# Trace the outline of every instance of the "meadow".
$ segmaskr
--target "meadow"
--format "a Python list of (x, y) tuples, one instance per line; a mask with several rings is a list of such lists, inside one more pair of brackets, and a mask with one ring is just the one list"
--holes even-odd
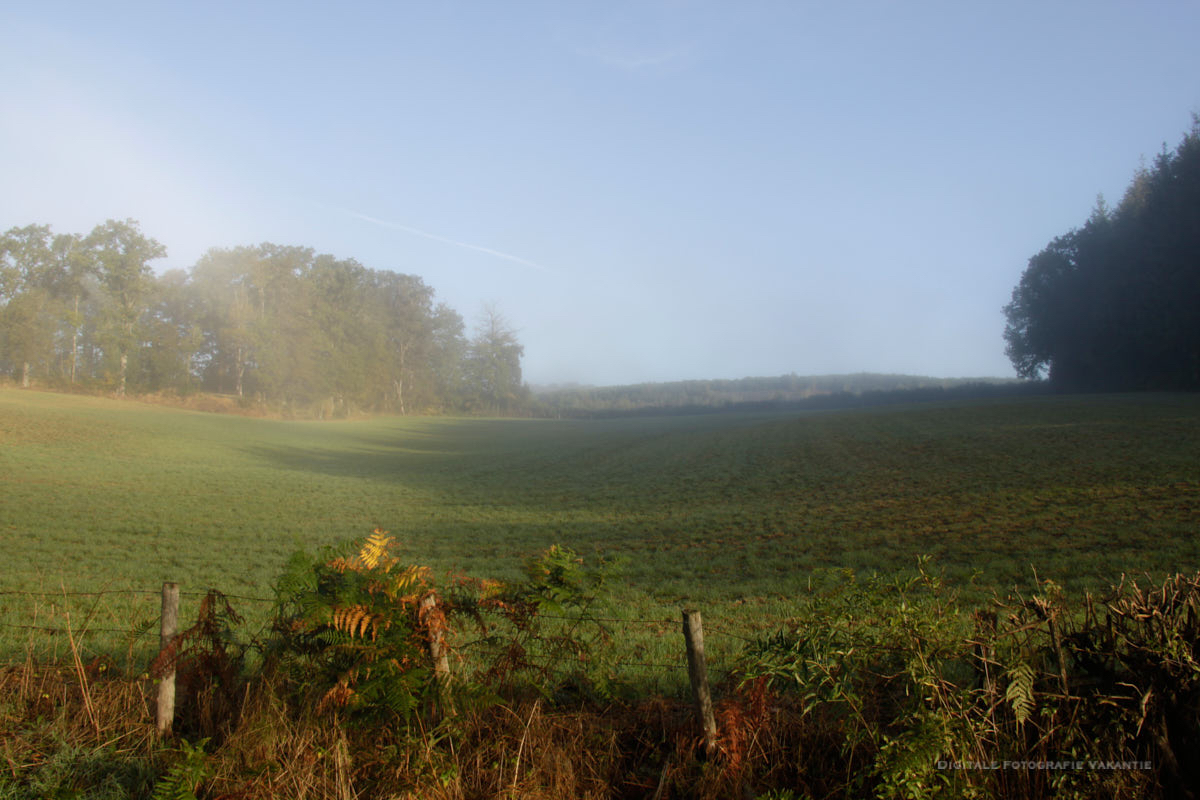
[[(1200, 397), (1193, 395), (1042, 396), (832, 411), (736, 413), (574, 421), (424, 418), (297, 422), (204, 413), (111, 399), (0, 389), (0, 735), (8, 768), (0, 776), (0, 797), (671, 797), (1173, 797), (1196, 780), (1190, 763), (1200, 691), (1193, 650), (1200, 583)], [(460, 711), (438, 721), (434, 688), (419, 669), (433, 624), (380, 589), (407, 578), (372, 557), (322, 567), (341, 576), (323, 585), (307, 567), (287, 569), (290, 554), (367, 536), (375, 527), (392, 531), (404, 562), (429, 566), (449, 603), (450, 692)], [(484, 597), (483, 583), (452, 583), (452, 574), (517, 580), (524, 562), (555, 543), (617, 570), (607, 607), (586, 605), (521, 606), (520, 594)], [(206, 587), (222, 589), (247, 620), (200, 614), (211, 633), (188, 638), (174, 739), (154, 735), (158, 586), (166, 579), (183, 584), (182, 624), (195, 620)], [(701, 759), (679, 624), (680, 606), (702, 609), (716, 720), (714, 752)], [(358, 587), (341, 600), (322, 594), (339, 632), (289, 616), (267, 636), (273, 585), (286, 572), (289, 609), (314, 600), (291, 579), (307, 573), (314, 587)], [(937, 764), (973, 759), (1055, 760), (1078, 749), (1092, 760), (1149, 765), (1127, 771), (946, 771)], [(1083, 590), (1104, 591), (1128, 573), (1140, 583), (1085, 603)], [(510, 587), (553, 587), (547, 571)], [(540, 563), (577, 568), (558, 550)], [(1007, 594), (987, 611), (974, 604)]]
[[(617, 599), (628, 614), (675, 619), (682, 604), (757, 630), (786, 616), (789, 602), (830, 570), (888, 574), (912, 569), (923, 554), (969, 597), (1031, 586), (1035, 572), (1073, 591), (1108, 587), (1127, 573), (1161, 574), (1200, 567), (1200, 396), (1164, 394), (1061, 396), (900, 406), (838, 412), (740, 413), (591, 420), (383, 417), (360, 421), (298, 422), (202, 413), (102, 398), (0, 389), (0, 592), (46, 592), (146, 590), (132, 616), (154, 616), (154, 592), (163, 580), (179, 581), (186, 592), (215, 587), (229, 594), (266, 598), (292, 552), (365, 536), (379, 526), (402, 542), (404, 557), (446, 573), (511, 579), (525, 560), (555, 543), (571, 547), (590, 563), (608, 559), (618, 565)], [(21, 595), (0, 595), (0, 624), (31, 620)], [(95, 616), (93, 626), (128, 624), (128, 607)]]

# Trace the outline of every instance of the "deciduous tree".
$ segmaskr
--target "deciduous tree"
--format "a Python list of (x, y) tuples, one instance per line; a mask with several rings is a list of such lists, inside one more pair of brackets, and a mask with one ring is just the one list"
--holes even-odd
[(29, 387), (34, 368), (47, 372), (52, 359), (55, 319), (50, 288), (52, 284), (52, 236), (49, 226), (30, 225), (8, 230), (0, 241), (0, 350), (10, 372), (20, 371), (23, 386)]
[(153, 286), (153, 276), (149, 262), (166, 256), (166, 248), (155, 240), (143, 235), (137, 222), (131, 219), (116, 221), (111, 219), (93, 229), (87, 240), (88, 246), (94, 248), (101, 284), (110, 301), (109, 314), (108, 338), (117, 360), (116, 392), (119, 397), (125, 395), (130, 352), (138, 345), (135, 329), (139, 319), (146, 310), (146, 303)]
[(520, 361), (524, 350), (517, 337), (517, 332), (495, 305), (488, 304), (483, 307), (470, 348), (467, 364), (471, 392), (483, 410), (493, 413), (500, 413), (512, 410), (527, 397), (522, 381)]

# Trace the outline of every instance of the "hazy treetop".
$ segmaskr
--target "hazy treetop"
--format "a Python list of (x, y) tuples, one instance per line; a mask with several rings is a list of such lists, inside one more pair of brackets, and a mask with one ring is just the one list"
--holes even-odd
[(273, 242), (307, 246), (369, 265), (419, 275), (452, 305), (467, 312), (495, 300), (520, 332), (527, 381), (625, 383), (643, 380), (871, 371), (953, 376), (1013, 374), (1003, 350), (1001, 309), (1031, 254), (1087, 216), (1098, 192), (1119, 201), (1139, 160), (1177, 142), (1200, 103), (1199, 5), (1180, 3), (632, 3), (440, 3), (331, 5), (14, 3), (0, 11), (6, 46), (0, 52), (0, 228), (47, 222), (58, 232), (88, 230), (96, 220), (134, 218), (170, 252), (156, 270), (191, 266), (207, 247)]

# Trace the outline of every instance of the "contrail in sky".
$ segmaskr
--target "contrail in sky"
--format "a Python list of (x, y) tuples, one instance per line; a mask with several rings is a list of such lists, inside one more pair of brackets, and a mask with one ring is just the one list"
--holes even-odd
[(496, 250), (444, 237), (401, 224), (387, 221), (364, 214), (345, 209), (341, 209), (344, 213), (367, 222), (390, 229), (397, 230), (455, 246), (480, 252), (545, 272), (552, 272), (550, 268), (526, 259)]

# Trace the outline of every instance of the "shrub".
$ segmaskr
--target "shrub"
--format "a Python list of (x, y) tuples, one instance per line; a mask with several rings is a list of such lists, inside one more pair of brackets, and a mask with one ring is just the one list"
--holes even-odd
[(273, 634), (266, 648), (269, 663), (283, 670), (296, 686), (311, 693), (317, 713), (344, 713), (357, 720), (382, 717), (408, 720), (432, 696), (433, 682), (428, 663), (429, 628), (439, 620), (420, 613), (420, 600), (433, 594), (427, 568), (403, 564), (389, 552), (394, 540), (384, 531), (376, 529), (370, 537), (354, 545), (357, 551), (348, 556), (329, 549), (318, 560), (301, 553), (294, 556), (276, 586), (277, 610)]

